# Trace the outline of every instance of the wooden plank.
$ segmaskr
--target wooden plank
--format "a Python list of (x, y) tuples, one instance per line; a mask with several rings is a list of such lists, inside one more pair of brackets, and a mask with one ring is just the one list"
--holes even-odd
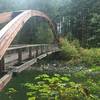
[(4, 72), (5, 66), (4, 56), (0, 61), (0, 73)]
[(35, 47), (43, 45), (49, 45), (47, 44), (39, 44), (29, 45), (25, 44), (27, 45), (18, 45), (15, 47), (10, 47), (6, 50), (9, 51), (14, 50), (27, 48), (31, 47)]
[(39, 56), (36, 58), (41, 59), (47, 56), (47, 54), (43, 54)]
[(13, 71), (14, 72), (19, 73), (26, 69), (38, 61), (37, 60), (36, 58), (31, 60), (30, 60), (19, 66), (17, 67), (16, 65)]
[(12, 72), (9, 73), (3, 76), (0, 80), (0, 93), (2, 90), (11, 79), (12, 77)]
[(52, 52), (48, 52), (47, 55), (53, 54), (52, 53)]

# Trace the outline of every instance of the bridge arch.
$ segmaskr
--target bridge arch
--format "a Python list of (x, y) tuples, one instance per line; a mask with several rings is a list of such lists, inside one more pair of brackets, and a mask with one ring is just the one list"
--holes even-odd
[[(1, 59), (5, 53), (7, 49), (17, 34), (24, 25), (24, 23), (26, 23), (30, 17), (31, 18), (33, 16), (39, 16), (45, 18), (48, 22), (50, 26), (52, 29), (54, 36), (55, 40), (57, 40), (56, 31), (54, 26), (51, 20), (47, 15), (42, 12), (35, 10), (27, 10), (23, 11), (10, 21), (4, 28), (0, 30), (0, 61)], [(9, 20), (10, 19), (10, 14), (13, 15), (14, 15), (14, 13), (10, 13), (9, 12), (9, 16), (6, 17), (4, 18), (7, 20)]]

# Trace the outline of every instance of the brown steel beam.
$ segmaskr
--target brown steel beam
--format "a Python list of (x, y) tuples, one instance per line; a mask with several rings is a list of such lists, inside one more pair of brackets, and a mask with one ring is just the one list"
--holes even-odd
[(15, 11), (13, 12), (8, 12), (0, 13), (0, 24), (3, 23), (7, 22), (11, 20), (16, 17), (16, 16), (22, 12), (23, 11)]
[(3, 13), (0, 13), (0, 23), (4, 23), (9, 21), (10, 19), (11, 21), (12, 12), (7, 12)]
[(13, 20), (8, 23), (4, 28), (0, 30), (0, 60), (2, 58), (5, 53), (7, 49), (10, 45), (21, 28), (23, 27), (24, 23), (26, 23), (29, 18), (33, 16), (39, 16), (45, 18), (49, 23), (49, 24), (52, 28), (52, 30), (54, 34), (55, 39), (58, 39), (56, 37), (55, 30), (54, 26), (50, 18), (42, 12), (34, 10), (27, 10), (25, 11), (24, 11), (13, 19)]

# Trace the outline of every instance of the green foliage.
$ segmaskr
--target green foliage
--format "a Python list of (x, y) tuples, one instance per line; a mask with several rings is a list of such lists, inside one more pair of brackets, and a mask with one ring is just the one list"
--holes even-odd
[(13, 43), (16, 44), (41, 44), (39, 43), (44, 44), (48, 44), (53, 42), (54, 38), (52, 31), (50, 27), (47, 22), (43, 19), (39, 17), (40, 18), (34, 17), (33, 17), (26, 23), (25, 24), (21, 30), (16, 37), (16, 38)]
[[(66, 39), (60, 39), (60, 43), (62, 52), (66, 55), (64, 56), (67, 56), (67, 58), (72, 59), (76, 58), (78, 55), (78, 53), (77, 46), (74, 45), (74, 41), (73, 43), (70, 42)], [(76, 45), (77, 45), (77, 44), (76, 43)]]
[[(99, 43), (100, 37), (100, 11), (99, 13), (100, 7), (100, 0), (64, 0), (43, 0), (45, 1), (37, 0), (29, 0), (31, 1), (23, 0), (4, 0), (0, 0), (0, 12), (11, 11), (23, 10), (30, 9), (34, 9), (39, 10), (45, 12), (49, 17), (50, 15), (51, 19), (57, 23), (61, 22), (62, 24), (62, 36), (71, 35), (79, 40), (81, 46), (86, 47), (100, 47), (100, 41)], [(40, 25), (40, 20), (36, 20), (36, 21), (34, 24), (32, 20), (31, 22), (32, 27), (28, 24), (26, 28), (23, 29), (25, 30), (29, 30), (26, 32), (22, 32), (23, 34), (23, 38), (27, 39), (26, 43), (27, 42), (33, 41), (34, 43), (38, 41), (34, 40), (38, 37), (34, 36), (39, 33), (40, 35), (39, 29), (40, 30), (41, 30), (42, 35), (39, 37), (37, 38), (39, 39), (44, 41), (46, 39), (46, 41), (48, 41), (50, 40), (49, 36), (48, 36), (44, 34), (48, 32), (52, 33), (50, 31), (46, 31), (51, 29), (49, 28), (42, 28), (42, 25), (44, 25), (43, 21), (40, 28), (40, 26), (38, 27), (39, 23)], [(30, 34), (30, 36), (27, 35), (27, 36), (24, 34)], [(1, 25), (0, 25), (1, 28), (3, 26)], [(44, 38), (47, 36), (48, 38)], [(43, 34), (43, 39), (42, 37)], [(35, 38), (30, 38), (33, 37)], [(37, 30), (38, 28), (39, 30)], [(20, 35), (19, 36), (20, 38)]]
[(80, 100), (81, 97), (83, 99), (81, 100), (85, 100), (87, 98), (89, 100), (90, 97), (91, 99), (90, 93), (87, 93), (86, 90), (88, 91), (89, 90), (85, 88), (82, 84), (78, 84), (74, 82), (70, 82), (70, 78), (69, 80), (68, 76), (64, 75), (63, 76), (58, 74), (56, 74), (52, 76), (50, 76), (46, 74), (44, 74), (37, 76), (35, 79), (36, 82), (34, 84), (32, 83), (26, 83), (25, 86), (28, 90), (30, 92), (27, 92), (27, 95), (29, 99), (30, 100), (33, 98), (33, 100), (39, 99), (43, 100), (47, 99), (45, 100), (49, 99), (48, 100), (50, 99), (51, 100), (51, 99), (56, 100), (62, 100), (60, 99), (67, 100), (71, 100), (75, 99)]
[(93, 65), (94, 64), (99, 65), (100, 63), (100, 49), (95, 49), (97, 48), (93, 49), (95, 48), (91, 49), (93, 48), (89, 49), (82, 49), (80, 50), (81, 52), (80, 51), (81, 55), (82, 62), (88, 64)]
[[(62, 24), (62, 36), (71, 35), (79, 40), (81, 46), (86, 47), (100, 47), (100, 41), (99, 43), (100, 37), (100, 11), (99, 13), (100, 7), (100, 0), (65, 0), (43, 0), (45, 1), (37, 0), (29, 0), (31, 1), (23, 0), (4, 0), (0, 0), (0, 12), (12, 11), (23, 10), (30, 9), (34, 9), (39, 10), (44, 12), (51, 17), (52, 20), (56, 22), (54, 23), (59, 23), (61, 20)], [(34, 36), (39, 32), (39, 30), (37, 31), (37, 25), (39, 25), (40, 24), (40, 20), (36, 20), (36, 22), (31, 24), (32, 26), (30, 30), (29, 26), (30, 28), (29, 23), (26, 28), (23, 29), (28, 30), (27, 32), (22, 32), (25, 34), (25, 33), (29, 34), (31, 33), (35, 35), (33, 35), (31, 36), (35, 38), (32, 39), (33, 41), (34, 39), (38, 38)], [(44, 32), (41, 33), (45, 33), (48, 32), (44, 28), (40, 27), (39, 26), (39, 29)], [(27, 38), (29, 42), (31, 40), (31, 37), (30, 35), (30, 38)], [(27, 35), (23, 35), (24, 38), (26, 38), (26, 36)], [(43, 34), (44, 36), (44, 38), (47, 34)], [(45, 24), (43, 23), (41, 24), (43, 25)], [(50, 29), (49, 27), (46, 29)], [(40, 36), (39, 39), (41, 39)], [(48, 39), (49, 42), (50, 39)], [(40, 29), (42, 28), (43, 30)], [(1, 24), (0, 26), (2, 26)], [(29, 31), (28, 29), (29, 27)], [(49, 38), (49, 36), (47, 37)]]
[[(7, 97), (10, 95), (6, 95), (6, 94), (10, 87), (16, 87), (17, 92), (12, 94), (12, 99), (15, 100), (23, 100), (21, 99), (28, 100), (37, 100), (38, 97), (38, 100), (52, 100), (50, 99), (57, 100), (99, 100), (100, 96), (99, 92), (100, 88), (100, 75), (99, 69), (100, 71), (100, 66), (96, 66), (92, 65), (94, 66), (83, 67), (85, 66), (75, 67), (67, 66), (69, 70), (65, 70), (67, 71), (63, 73), (62, 72), (58, 74), (52, 74), (56, 72), (51, 71), (53, 72), (47, 72), (44, 74), (45, 72), (42, 71), (42, 74), (40, 70), (39, 72), (32, 70), (26, 71), (22, 73), (16, 77), (14, 77), (10, 83), (7, 86), (0, 94), (0, 100), (12, 100)], [(80, 69), (82, 67), (81, 71)], [(24, 83), (24, 87), (23, 85)], [(79, 69), (76, 69), (77, 68)]]
[(100, 71), (100, 67), (98, 66), (92, 66), (91, 71), (95, 72), (96, 71)]
[(98, 48), (85, 49), (80, 47), (79, 42), (76, 40), (75, 40), (71, 42), (69, 40), (65, 39), (61, 38), (63, 39), (60, 39), (61, 49), (64, 54), (63, 57), (64, 55), (67, 59), (68, 61), (69, 59), (69, 64), (75, 65), (78, 64), (93, 65), (100, 65), (100, 49)]
[(17, 91), (17, 90), (13, 88), (9, 88), (7, 92), (6, 93), (8, 96), (10, 100), (13, 100), (14, 95)]

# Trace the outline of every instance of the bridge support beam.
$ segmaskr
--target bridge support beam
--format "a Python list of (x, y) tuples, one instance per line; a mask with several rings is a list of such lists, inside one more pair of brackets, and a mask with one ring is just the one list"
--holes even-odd
[(35, 57), (37, 57), (39, 53), (38, 51), (38, 47), (36, 47), (36, 53)]
[(40, 47), (41, 53), (42, 55), (43, 52), (43, 46)]
[(32, 47), (29, 47), (29, 59), (33, 58), (32, 57)]
[(18, 52), (18, 64), (22, 64), (22, 49), (19, 49)]
[(5, 69), (5, 65), (4, 56), (0, 61), (0, 73), (3, 73)]

